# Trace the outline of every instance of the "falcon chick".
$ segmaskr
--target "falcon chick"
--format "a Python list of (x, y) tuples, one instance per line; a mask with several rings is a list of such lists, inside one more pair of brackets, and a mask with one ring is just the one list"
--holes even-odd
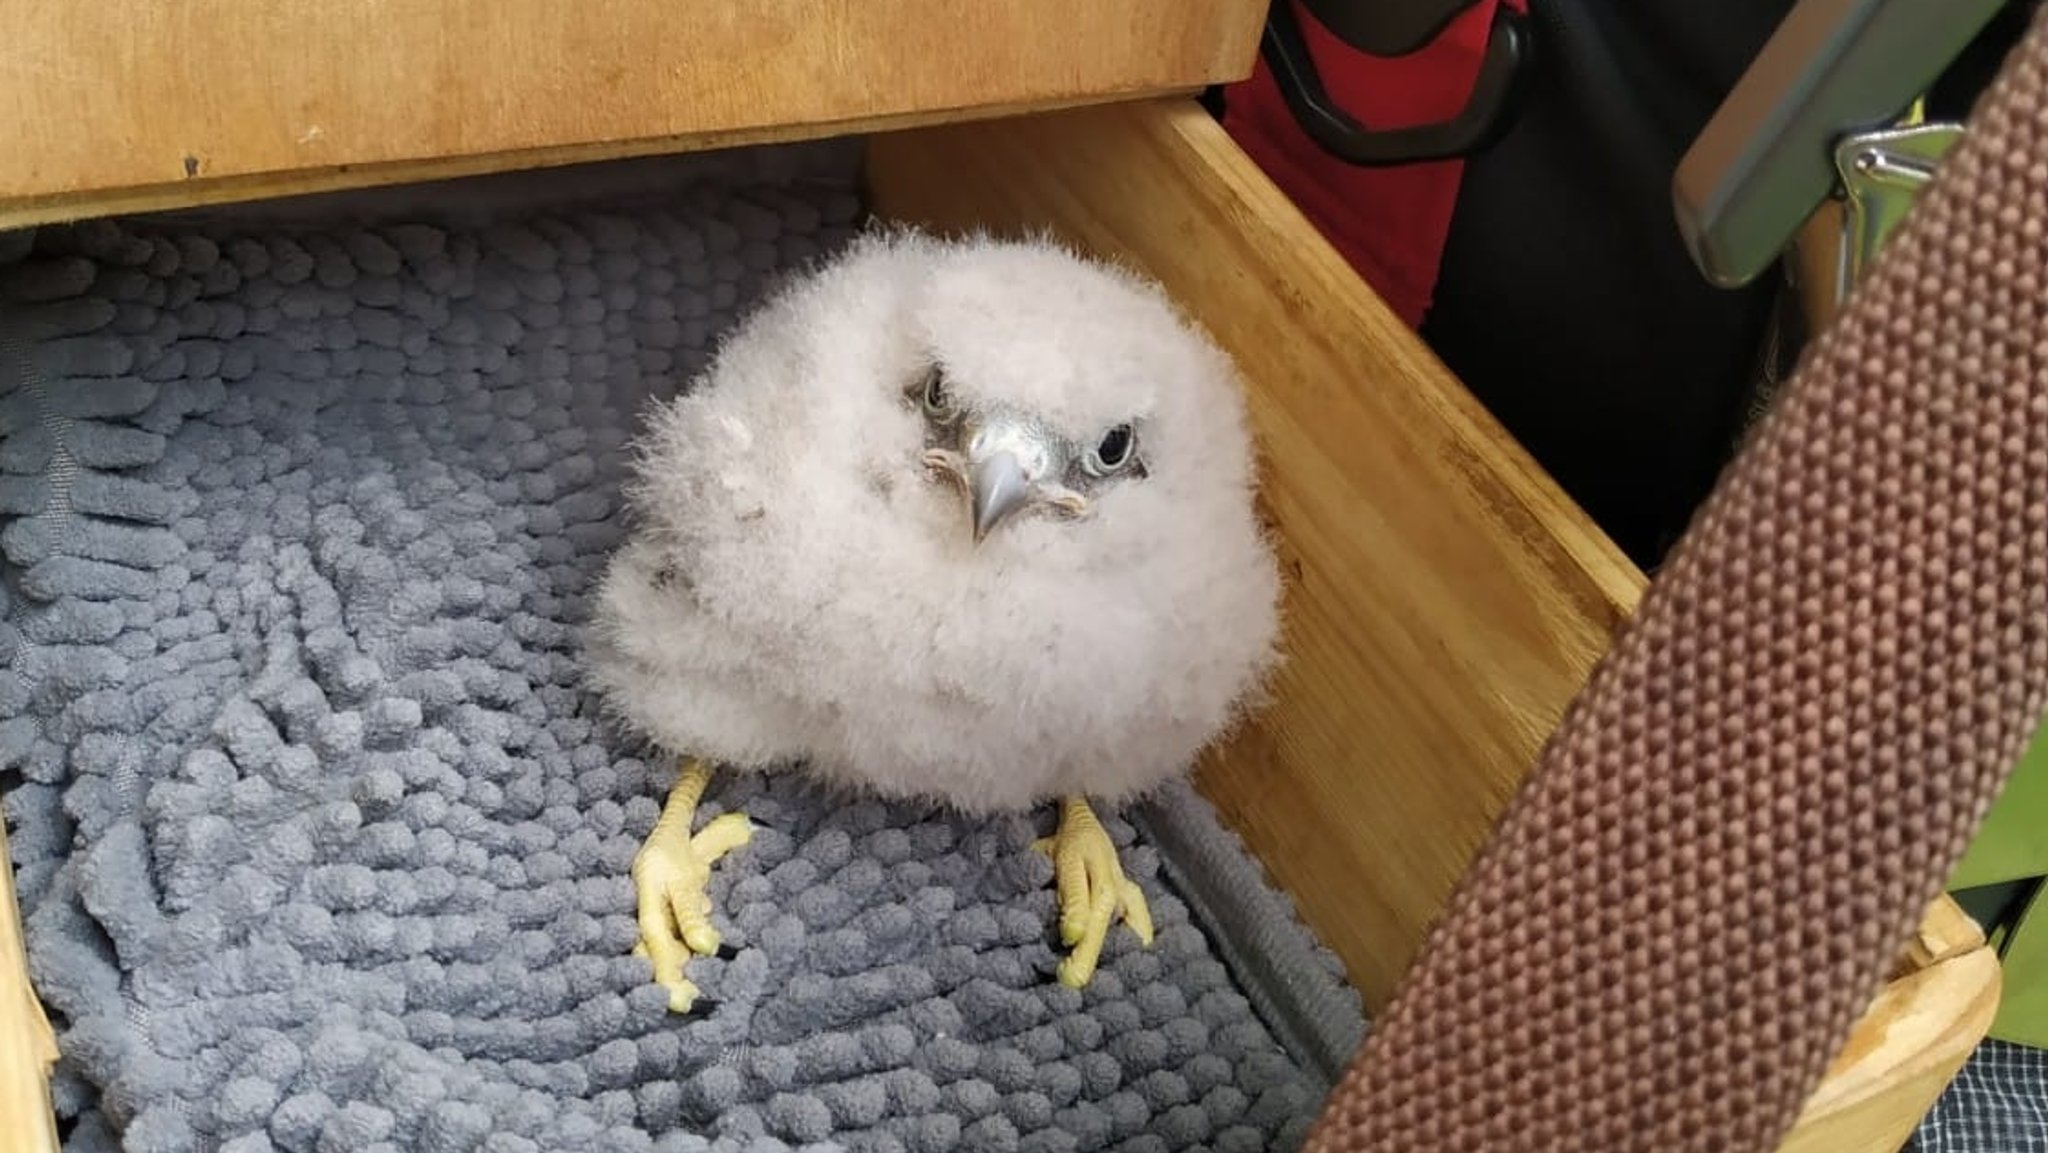
[(693, 832), (694, 812), (715, 764), (747, 769), (793, 766), (883, 797), (939, 802), (971, 816), (1061, 801), (1058, 833), (1037, 845), (1054, 859), (1067, 985), (1087, 984), (1119, 915), (1149, 945), (1151, 915), (1090, 805), (1127, 803), (1190, 768), (1200, 750), (1240, 719), (1278, 658), (1280, 576), (1254, 507), (1255, 457), (1233, 364), (1148, 281), (1041, 240), (952, 239), (895, 228), (870, 232), (764, 301), (726, 336), (693, 386), (650, 414), (626, 489), (631, 532), (604, 573), (588, 637), (587, 672), (609, 711), (681, 762), (682, 772), (633, 866), (641, 943), (676, 1011), (688, 1011), (699, 991), (683, 974), (687, 957), (720, 949), (705, 885), (718, 858), (749, 841), (748, 818), (731, 812)]

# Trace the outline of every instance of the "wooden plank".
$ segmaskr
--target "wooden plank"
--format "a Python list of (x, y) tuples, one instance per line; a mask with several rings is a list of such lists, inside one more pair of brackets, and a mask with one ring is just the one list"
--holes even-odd
[(1988, 1031), (1999, 1001), (2000, 969), (1994, 952), (1977, 947), (1888, 984), (1858, 1023), (1827, 1076), (1809, 1100), (1779, 1153), (1893, 1153), (1900, 1149)]
[(932, 0), (758, 0), (749, 4), (531, 0), (222, 0), (105, 0), (90, 4), (0, 0), (9, 63), (0, 80), (0, 227), (116, 211), (134, 211), (821, 134), (1189, 89), (1249, 74), (1266, 8), (1255, 0), (987, 0), (968, 6)]
[(1640, 593), (1644, 579), (1389, 310), (1196, 104), (1177, 101), (1108, 106), (973, 126), (948, 126), (884, 135), (871, 142), (869, 187), (878, 213), (947, 229), (1051, 229), (1086, 248), (1130, 263), (1160, 280), (1240, 362), (1265, 463), (1264, 498), (1286, 552), (1290, 658), (1264, 720), (1205, 765), (1200, 783), (1347, 966), (1371, 1008), (1382, 1006), (1503, 804)]
[(59, 1147), (48, 1084), (49, 1071), (59, 1057), (54, 1036), (28, 978), (24, 938), (15, 889), (4, 821), (0, 821), (0, 1153), (56, 1153)]

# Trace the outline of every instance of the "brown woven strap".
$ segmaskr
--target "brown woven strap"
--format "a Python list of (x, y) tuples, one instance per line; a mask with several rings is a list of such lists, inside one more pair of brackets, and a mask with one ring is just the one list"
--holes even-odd
[(1983, 817), (2048, 704), (2048, 22), (2045, 12), (1975, 110), (1965, 138), (1728, 473), (1543, 753), (1329, 1102), (1307, 1144), (1311, 1151), (1763, 1153), (1782, 1140)]

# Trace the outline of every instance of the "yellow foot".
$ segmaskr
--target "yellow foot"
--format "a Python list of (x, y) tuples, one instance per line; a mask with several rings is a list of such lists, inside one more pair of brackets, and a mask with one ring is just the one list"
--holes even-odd
[(1154, 930), (1147, 903), (1140, 887), (1124, 875), (1115, 847), (1086, 800), (1078, 797), (1066, 799), (1056, 835), (1037, 841), (1033, 847), (1053, 858), (1061, 912), (1061, 939), (1073, 952), (1059, 964), (1058, 975), (1063, 984), (1082, 989), (1092, 980), (1111, 925), (1121, 916), (1146, 947), (1152, 943)]
[(655, 981), (668, 989), (670, 1010), (685, 1014), (695, 1005), (701, 990), (682, 974), (688, 957), (718, 952), (722, 939), (708, 919), (713, 905), (707, 892), (711, 867), (727, 853), (749, 842), (753, 830), (745, 815), (733, 812), (716, 818), (694, 834), (690, 833), (696, 809), (711, 772), (701, 761), (690, 759), (669, 796), (661, 817), (633, 861), (632, 874), (637, 896), (640, 939), (632, 954), (652, 960)]

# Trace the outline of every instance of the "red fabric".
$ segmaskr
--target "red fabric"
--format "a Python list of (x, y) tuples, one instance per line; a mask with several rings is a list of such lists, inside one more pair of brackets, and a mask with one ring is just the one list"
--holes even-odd
[[(1226, 89), (1224, 128), (1409, 326), (1419, 326), (1430, 304), (1462, 174), (1463, 162), (1452, 160), (1371, 169), (1349, 165), (1321, 150), (1296, 123), (1262, 58), (1250, 78)], [(1456, 17), (1429, 46), (1405, 57), (1381, 58), (1353, 50), (1297, 5), (1295, 11), (1317, 71), (1333, 102), (1368, 127), (1404, 127), (1450, 118), (1465, 106), (1477, 75), (1496, 8), (1502, 3), (1523, 12), (1527, 0), (1482, 0)]]

